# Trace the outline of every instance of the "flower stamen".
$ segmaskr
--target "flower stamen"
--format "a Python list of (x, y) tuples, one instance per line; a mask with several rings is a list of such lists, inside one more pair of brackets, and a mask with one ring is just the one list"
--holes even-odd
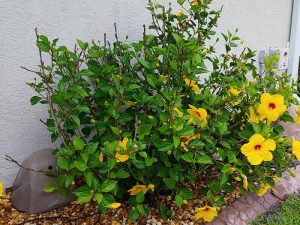
[(269, 105), (269, 109), (273, 110), (274, 108), (275, 110), (276, 106), (274, 103), (270, 103)]
[(260, 145), (255, 145), (254, 149), (256, 150), (254, 151), (260, 151), (262, 146)]

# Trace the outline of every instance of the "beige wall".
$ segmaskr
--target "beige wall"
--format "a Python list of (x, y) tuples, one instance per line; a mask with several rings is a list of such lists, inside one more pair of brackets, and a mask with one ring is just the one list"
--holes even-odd
[[(21, 65), (33, 68), (38, 62), (38, 55), (34, 43), (34, 27), (38, 27), (41, 32), (52, 37), (60, 37), (61, 43), (71, 46), (76, 38), (87, 40), (92, 38), (101, 39), (105, 31), (111, 38), (113, 34), (113, 22), (118, 22), (120, 37), (129, 34), (132, 41), (140, 38), (142, 30), (142, 24), (148, 22), (150, 18), (145, 8), (147, 0), (87, 0), (83, 1), (67, 0), (25, 0), (0, 0), (0, 6), (0, 140), (0, 181), (4, 181), (6, 186), (10, 186), (16, 174), (18, 168), (4, 160), (4, 154), (8, 154), (21, 161), (32, 152), (38, 149), (53, 146), (50, 142), (48, 133), (44, 126), (39, 122), (40, 117), (45, 119), (47, 108), (40, 106), (31, 107), (29, 101), (33, 93), (24, 83), (33, 80), (33, 75), (20, 69)], [(288, 40), (292, 0), (215, 0), (215, 7), (225, 6), (219, 29), (223, 31), (240, 28), (240, 35), (248, 46), (258, 50), (267, 49), (271, 46), (285, 47)]]

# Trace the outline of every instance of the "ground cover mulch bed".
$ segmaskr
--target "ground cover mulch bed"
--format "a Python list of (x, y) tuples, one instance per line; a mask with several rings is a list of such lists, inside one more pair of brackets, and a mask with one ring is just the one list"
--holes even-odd
[[(203, 221), (194, 221), (195, 208), (203, 206), (209, 202), (207, 197), (199, 192), (199, 187), (203, 186), (200, 180), (193, 188), (193, 200), (189, 201), (180, 208), (176, 206), (175, 202), (167, 196), (159, 196), (155, 199), (151, 200), (148, 205), (151, 212), (148, 218), (141, 218), (137, 221), (131, 223), (128, 219), (129, 209), (124, 203), (119, 209), (111, 210), (106, 214), (100, 214), (97, 209), (97, 206), (93, 202), (85, 204), (77, 204), (74, 202), (64, 207), (54, 210), (48, 212), (31, 215), (18, 211), (12, 206), (10, 198), (11, 197), (12, 189), (7, 189), (0, 204), (0, 224), (15, 225), (36, 225), (40, 224), (49, 225), (92, 225), (109, 224), (113, 225), (126, 224), (167, 224), (176, 225), (191, 224), (189, 225), (198, 224), (204, 224)], [(220, 210), (221, 211), (228, 205), (230, 205), (235, 199), (239, 197), (239, 190), (237, 187), (234, 192), (231, 194), (224, 195), (224, 199), (226, 203)], [(163, 203), (172, 214), (173, 219), (167, 218), (163, 219), (156, 203)]]

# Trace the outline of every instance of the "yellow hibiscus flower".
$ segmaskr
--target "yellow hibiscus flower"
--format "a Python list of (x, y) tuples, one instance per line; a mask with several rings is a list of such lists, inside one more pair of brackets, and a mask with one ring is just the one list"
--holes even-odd
[(207, 222), (209, 222), (213, 221), (216, 216), (218, 215), (217, 210), (218, 209), (208, 206), (203, 206), (205, 207), (197, 208), (196, 207), (196, 212), (195, 219), (196, 221), (200, 219), (202, 219)]
[(300, 160), (300, 141), (296, 141), (294, 136), (292, 139), (292, 153), (295, 154), (295, 155), (298, 160)]
[(274, 151), (276, 148), (276, 144), (274, 140), (273, 139), (269, 139), (265, 140), (265, 138), (260, 134), (254, 134), (249, 140), (249, 142), (245, 144), (241, 147), (241, 151), (247, 158), (251, 165), (259, 165), (264, 161), (271, 161), (273, 158), (271, 151)]
[(300, 106), (298, 106), (297, 113), (297, 115), (294, 119), (295, 123), (300, 123)]
[[(124, 162), (128, 160), (129, 158), (129, 156), (128, 156), (130, 153), (129, 149), (127, 147), (128, 139), (129, 138), (125, 137), (122, 142), (121, 140), (119, 143), (119, 146), (117, 147), (115, 157), (117, 162)], [(120, 154), (121, 149), (119, 148), (122, 148), (125, 152), (125, 154)]]
[(195, 92), (199, 94), (201, 91), (199, 87), (196, 82), (197, 81), (191, 80), (185, 77), (184, 80), (187, 86), (189, 87)]
[(207, 112), (206, 110), (202, 108), (198, 108), (198, 109), (194, 106), (193, 105), (189, 105), (190, 109), (187, 110), (187, 111), (189, 114), (189, 119), (188, 123), (191, 124), (197, 125), (196, 119), (197, 121), (197, 119), (201, 121), (201, 126), (205, 126), (207, 123)]
[(249, 108), (250, 115), (249, 118), (250, 122), (259, 123), (260, 120), (261, 122), (264, 118), (264, 116), (259, 114), (258, 112), (257, 114), (258, 103), (256, 106), (256, 112), (252, 106)]
[(127, 191), (130, 192), (130, 195), (136, 195), (140, 192), (144, 192), (142, 193), (146, 194), (148, 190), (154, 191), (155, 186), (152, 184), (147, 185), (149, 186), (141, 185), (137, 185), (133, 186), (130, 190)]
[(287, 109), (286, 105), (284, 105), (284, 98), (283, 96), (278, 94), (272, 95), (269, 94), (269, 93), (265, 93), (261, 95), (261, 102), (258, 107), (258, 110), (257, 110), (259, 114), (264, 116), (267, 120), (268, 124), (270, 124), (272, 122), (277, 120), (281, 114), (283, 114)]
[(187, 147), (185, 146), (188, 145), (191, 140), (199, 139), (200, 138), (200, 134), (195, 134), (191, 136), (184, 136), (180, 137), (182, 138), (182, 140), (180, 144), (181, 148), (185, 151), (187, 152), (189, 151)]

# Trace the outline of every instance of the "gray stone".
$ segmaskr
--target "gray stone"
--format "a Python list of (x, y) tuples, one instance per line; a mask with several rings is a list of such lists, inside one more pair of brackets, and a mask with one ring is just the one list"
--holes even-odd
[(65, 205), (71, 202), (74, 198), (71, 194), (66, 198), (56, 191), (50, 193), (46, 193), (42, 191), (45, 186), (54, 182), (54, 178), (48, 176), (44, 173), (35, 171), (39, 171), (56, 172), (56, 158), (53, 154), (53, 149), (42, 149), (34, 153), (24, 160), (22, 167), (34, 170), (34, 171), (30, 171), (22, 168), (21, 167), (18, 173), (13, 185), (12, 202), (13, 206), (19, 210), (19, 211), (23, 211), (29, 214), (33, 214), (48, 211)]

